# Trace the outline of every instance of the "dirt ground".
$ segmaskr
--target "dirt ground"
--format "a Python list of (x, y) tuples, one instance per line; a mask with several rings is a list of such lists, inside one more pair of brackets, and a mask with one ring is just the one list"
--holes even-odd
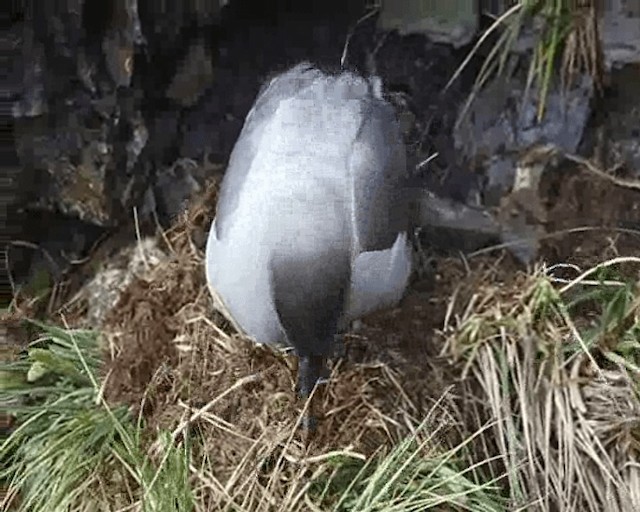
[[(617, 185), (590, 172), (572, 165), (560, 167), (556, 173), (546, 177), (542, 185), (541, 193), (547, 206), (548, 223), (545, 231), (550, 234), (558, 233), (542, 242), (541, 257), (551, 264), (556, 262), (573, 263), (583, 266), (591, 265), (608, 258), (637, 255), (640, 242), (640, 184), (635, 188)], [(567, 232), (578, 228), (587, 228), (583, 231)]]

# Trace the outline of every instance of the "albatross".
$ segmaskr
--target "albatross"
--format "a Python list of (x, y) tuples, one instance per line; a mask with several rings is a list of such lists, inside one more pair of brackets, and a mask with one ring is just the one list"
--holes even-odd
[[(270, 79), (260, 91), (248, 115), (233, 150), (221, 185), (215, 214), (206, 245), (206, 277), (211, 293), (220, 301), (236, 326), (259, 343), (292, 347), (298, 358), (297, 390), (301, 398), (307, 399), (325, 369), (326, 359), (331, 356), (334, 336), (344, 331), (350, 322), (374, 311), (393, 306), (402, 299), (411, 271), (410, 225), (407, 204), (401, 195), (407, 178), (406, 151), (393, 107), (383, 98), (381, 80), (345, 71), (333, 74), (321, 70), (305, 61)], [(309, 415), (303, 418), (303, 427), (314, 431), (317, 420)]]

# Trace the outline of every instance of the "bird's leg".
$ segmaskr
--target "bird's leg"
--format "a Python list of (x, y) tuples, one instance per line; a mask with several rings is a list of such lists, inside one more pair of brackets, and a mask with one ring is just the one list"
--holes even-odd
[[(324, 367), (324, 357), (313, 355), (307, 355), (303, 356), (299, 356), (297, 390), (300, 397), (305, 400), (310, 396), (321, 374)], [(304, 430), (315, 431), (317, 426), (317, 421), (313, 409), (313, 404), (311, 403), (306, 415), (302, 419), (302, 426)]]
[(320, 356), (311, 355), (313, 356), (299, 356), (298, 375), (298, 392), (301, 398), (305, 399), (309, 397), (316, 383), (320, 378), (324, 365), (324, 358)]

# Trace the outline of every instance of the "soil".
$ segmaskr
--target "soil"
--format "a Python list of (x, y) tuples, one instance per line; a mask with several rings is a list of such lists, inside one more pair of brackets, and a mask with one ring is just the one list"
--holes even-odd
[(640, 212), (638, 204), (640, 197), (640, 190), (617, 185), (584, 169), (580, 169), (573, 164), (561, 167), (543, 180), (541, 194), (547, 206), (547, 222), (544, 230), (551, 236), (542, 243), (541, 258), (552, 264), (556, 262), (577, 264), (582, 267), (587, 267), (613, 257), (637, 255), (640, 244)]

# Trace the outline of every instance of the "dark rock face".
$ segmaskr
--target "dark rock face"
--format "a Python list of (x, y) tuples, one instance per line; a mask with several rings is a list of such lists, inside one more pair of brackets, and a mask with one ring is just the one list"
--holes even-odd
[[(39, 264), (54, 276), (62, 275), (74, 259), (83, 257), (102, 235), (132, 223), (135, 211), (139, 224), (155, 229), (157, 219), (165, 225), (181, 213), (187, 200), (223, 168), (260, 86), (270, 76), (304, 59), (330, 69), (338, 69), (349, 29), (363, 14), (364, 0), (292, 2), (287, 0), (188, 0), (180, 3), (161, 0), (110, 0), (105, 2), (24, 0), (10, 3), (12, 26), (1, 41), (7, 49), (8, 84), (6, 94), (12, 137), (8, 200), (3, 201), (15, 227), (6, 240), (21, 240), (27, 244), (11, 245), (9, 261), (18, 283), (29, 279)], [(591, 84), (581, 84), (572, 94), (567, 117), (560, 106), (564, 99), (552, 94), (544, 123), (533, 122), (535, 97), (517, 115), (515, 106), (522, 99), (521, 86), (512, 79), (501, 91), (487, 90), (472, 108), (472, 116), (456, 128), (461, 105), (466, 100), (480, 63), (473, 59), (460, 78), (445, 90), (445, 86), (470, 49), (433, 43), (423, 36), (379, 32), (375, 15), (358, 25), (350, 40), (345, 67), (380, 76), (403, 124), (410, 163), (418, 164), (437, 151), (438, 156), (426, 166), (417, 166), (415, 180), (439, 196), (479, 207), (500, 205), (502, 196), (511, 192), (522, 151), (533, 145), (561, 141), (560, 149), (572, 152), (579, 146), (590, 111)], [(620, 147), (635, 164), (637, 155), (632, 118), (626, 123), (608, 120), (612, 127), (626, 128), (626, 142)]]
[[(218, 0), (174, 2), (155, 0), (114, 0), (96, 3), (77, 0), (42, 2), (26, 0), (12, 3), (10, 82), (11, 114), (14, 120), (14, 146), (17, 157), (14, 204), (24, 215), (11, 239), (28, 242), (20, 247), (11, 246), (13, 271), (21, 282), (34, 272), (33, 265), (46, 265), (48, 274), (59, 276), (74, 258), (83, 256), (102, 234), (132, 221), (134, 207), (140, 220), (168, 222), (181, 212), (186, 200), (209, 178), (225, 163), (261, 83), (270, 75), (304, 58), (337, 69), (349, 27), (363, 14), (363, 1), (264, 2), (239, 0), (221, 4)], [(363, 72), (378, 72), (391, 89), (405, 95), (405, 109), (417, 120), (408, 136), (416, 155), (427, 155), (435, 148), (441, 151), (440, 166), (447, 167), (446, 133), (450, 132), (454, 115), (444, 107), (438, 92), (462, 55), (417, 36), (402, 38), (391, 35), (372, 59), (369, 53), (381, 41), (373, 19), (358, 27), (350, 43), (347, 65)]]
[(496, 206), (501, 198), (513, 185), (517, 160), (524, 151), (535, 145), (553, 143), (558, 149), (571, 153), (575, 153), (584, 135), (584, 131), (591, 114), (591, 100), (593, 96), (593, 83), (586, 77), (569, 90), (563, 91), (558, 87), (552, 90), (547, 98), (545, 115), (539, 122), (537, 118), (538, 95), (534, 88), (527, 93), (526, 86), (526, 77), (519, 74), (506, 79), (499, 78), (490, 83), (478, 96), (468, 110), (462, 110), (454, 135), (455, 147), (465, 161), (483, 162), (486, 179), (485, 200), (489, 206)]

